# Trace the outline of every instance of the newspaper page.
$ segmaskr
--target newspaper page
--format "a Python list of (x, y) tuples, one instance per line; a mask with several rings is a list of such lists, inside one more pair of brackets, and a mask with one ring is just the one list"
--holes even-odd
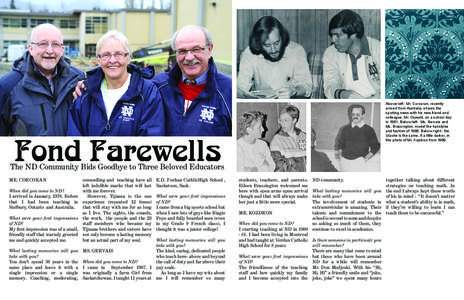
[[(324, 3), (233, 0), (233, 79), (234, 101), (232, 137), (2, 137), (1, 173), (2, 223), (1, 280), (6, 299), (126, 299), (159, 297), (205, 299), (223, 298), (267, 299), (323, 297), (327, 299), (462, 299), (463, 241), (464, 215), (459, 201), (463, 199), (462, 142), (464, 99), (420, 99), (414, 91), (415, 84), (428, 78), (410, 75), (397, 82), (390, 64), (394, 58), (407, 59), (393, 45), (414, 48), (415, 58), (425, 54), (407, 40), (413, 37), (386, 28), (386, 14), (406, 13), (395, 24), (419, 23), (426, 28), (426, 16), (411, 11), (399, 12), (386, 10), (427, 6), (396, 1), (386, 4), (361, 1)], [(254, 24), (263, 16), (275, 16), (287, 27), (291, 40), (305, 49), (305, 63), (313, 71), (311, 85), (321, 83), (323, 53), (329, 45), (328, 20), (348, 6), (364, 18), (367, 32), (380, 41), (380, 62), (372, 72), (380, 77), (380, 94), (372, 99), (324, 99), (324, 86), (317, 91), (313, 85), (311, 97), (293, 98), (281, 92), (275, 100), (261, 89), (253, 95), (270, 99), (237, 98), (238, 73), (248, 66), (240, 62)], [(462, 47), (464, 26), (461, 12), (451, 12), (458, 5), (445, 1), (426, 8), (450, 13), (423, 36), (416, 32), (416, 37), (437, 42), (433, 53), (435, 81), (455, 71), (454, 81), (440, 85), (447, 94), (462, 94), (463, 85), (455, 84), (464, 75)], [(343, 165), (343, 125), (361, 116), (378, 140), (371, 145), (369, 157), (359, 165)], [(296, 150), (284, 149), (290, 135), (281, 133), (286, 117), (295, 131)], [(244, 138), (253, 134), (261, 135), (255, 149), (240, 148)], [(405, 85), (413, 98), (396, 99)], [(445, 51), (440, 43), (442, 35), (454, 46)], [(445, 64), (455, 53), (455, 68)], [(461, 31), (449, 30), (455, 21)]]

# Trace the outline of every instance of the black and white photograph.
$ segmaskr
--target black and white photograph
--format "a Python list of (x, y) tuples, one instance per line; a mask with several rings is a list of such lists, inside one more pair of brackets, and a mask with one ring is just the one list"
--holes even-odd
[(238, 115), (237, 122), (237, 167), (238, 171), (247, 172), (306, 172), (306, 111), (304, 103), (280, 103), (238, 103), (237, 111)]
[(380, 126), (381, 122), (380, 117), (380, 103), (361, 102), (363, 103), (312, 103), (311, 108), (311, 172), (379, 172), (381, 168), (380, 151)]
[(381, 63), (380, 59), (381, 15), (380, 10), (364, 9), (351, 10), (295, 9), (238, 9), (237, 14), (237, 97), (248, 99), (296, 99), (355, 99), (380, 98), (380, 85)]
[(447, 0), (437, 3), (397, 0), (382, 1), (221, 0), (0, 0), (0, 191), (4, 209), (0, 209), (2, 252), (0, 266), (2, 293), (5, 300), (70, 300), (167, 298), (171, 300), (263, 299), (272, 300), (311, 298), (329, 300), (461, 300), (464, 263), (464, 209), (460, 203), (464, 197), (464, 138), (464, 5)]

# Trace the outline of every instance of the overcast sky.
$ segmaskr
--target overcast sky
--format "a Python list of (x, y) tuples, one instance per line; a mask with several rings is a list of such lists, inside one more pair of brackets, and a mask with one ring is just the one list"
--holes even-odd
[[(84, 0), (86, 1), (78, 0), (14, 0), (17, 9), (28, 9), (41, 10), (47, 9), (49, 11), (61, 11), (84, 10), (91, 10), (95, 7), (98, 7), (102, 9), (113, 9), (124, 8), (124, 0)], [(150, 6), (154, 3), (159, 6), (160, 0), (143, 0), (144, 5), (145, 7)], [(0, 0), (0, 8), (9, 7), (11, 0)], [(135, 3), (140, 3), (141, 0), (135, 0)]]

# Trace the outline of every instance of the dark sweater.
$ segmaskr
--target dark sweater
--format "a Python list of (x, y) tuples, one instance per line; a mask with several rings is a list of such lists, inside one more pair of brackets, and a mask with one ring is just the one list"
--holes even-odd
[(380, 148), (380, 144), (378, 140), (375, 132), (373, 128), (365, 124), (360, 128), (356, 126), (352, 128), (351, 124), (349, 124), (344, 126), (340, 129), (335, 142), (335, 150), (342, 150), (342, 155), (344, 158), (352, 160), (360, 157), (364, 157), (370, 152), (373, 154), (377, 153)]

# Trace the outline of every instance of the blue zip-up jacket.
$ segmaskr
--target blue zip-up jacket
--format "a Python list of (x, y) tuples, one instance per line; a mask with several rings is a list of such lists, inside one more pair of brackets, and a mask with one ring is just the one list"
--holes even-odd
[(178, 84), (182, 77), (181, 69), (176, 63), (170, 72), (166, 72), (155, 75), (153, 79), (160, 91), (164, 104), (166, 123), (166, 135), (171, 136), (231, 136), (232, 130), (232, 78), (218, 72), (212, 58), (210, 58), (206, 86), (204, 90), (194, 99), (184, 114), (184, 98), (182, 93), (179, 88)]
[(27, 50), (22, 57), (16, 60), (13, 64), (13, 70), (0, 78), (0, 135), (5, 136), (66, 136), (68, 119), (68, 110), (72, 103), (73, 98), (72, 94), (78, 81), (84, 79), (84, 74), (76, 68), (70, 66), (70, 60), (62, 56), (57, 65), (57, 74), (54, 78), (54, 92), (51, 91), (47, 78), (41, 74), (34, 62), (32, 57)]
[(141, 71), (136, 65), (128, 65), (128, 71), (131, 75), (130, 81), (128, 89), (122, 97), (117, 102), (108, 121), (103, 97), (100, 89), (104, 74), (101, 68), (99, 67), (87, 72), (87, 78), (84, 84), (88, 88), (81, 97), (77, 98), (71, 107), (69, 112), (68, 135), (73, 136), (139, 136), (143, 135), (158, 136), (165, 136), (165, 122), (163, 104), (160, 94), (156, 86), (149, 80), (142, 78)]

